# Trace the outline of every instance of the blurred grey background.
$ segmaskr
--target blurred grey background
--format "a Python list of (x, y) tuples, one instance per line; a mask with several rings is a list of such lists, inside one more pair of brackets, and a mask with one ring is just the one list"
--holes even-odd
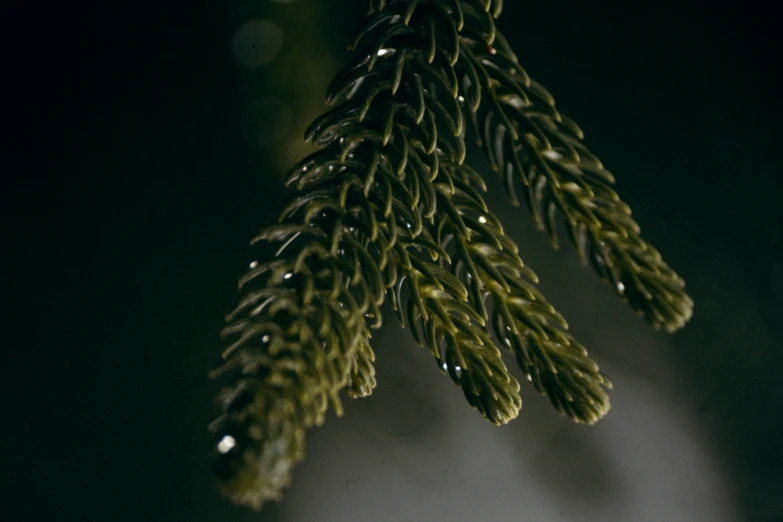
[(646, 237), (685, 278), (696, 305), (693, 322), (672, 337), (650, 329), (578, 262), (570, 247), (553, 253), (524, 210), (511, 208), (493, 178), (488, 199), (542, 281), (540, 286), (615, 383), (612, 412), (595, 427), (576, 426), (560, 416), (524, 382), (521, 417), (500, 429), (487, 424), (390, 316), (374, 337), (379, 387), (370, 399), (346, 402), (346, 415), (309, 432), (307, 455), (283, 501), (255, 513), (230, 505), (213, 490), (207, 457), (211, 399), (218, 386), (205, 377), (219, 362), (221, 318), (237, 297), (235, 282), (252, 256), (247, 240), (267, 219), (281, 192), (283, 171), (309, 150), (300, 140), (305, 126), (322, 111), (326, 85), (348, 56), (346, 46), (360, 28), (366, 4), (361, 0), (149, 2), (9, 7), (5, 19), (16, 27), (6, 51), (15, 70), (7, 102), (19, 119), (10, 144), (20, 158), (5, 191), (4, 222), (11, 242), (6, 261), (21, 261), (4, 283), (13, 294), (10, 332), (25, 332), (5, 367), (8, 390), (4, 485), (9, 520), (230, 521), (350, 522), (355, 521), (783, 521), (783, 394), (781, 390), (783, 291), (779, 75), (776, 21), (756, 2), (728, 2), (719, 7), (694, 1), (617, 3), (510, 2), (499, 22), (529, 73), (554, 93), (560, 109), (584, 127), (588, 144), (617, 176), (619, 194), (631, 205)]

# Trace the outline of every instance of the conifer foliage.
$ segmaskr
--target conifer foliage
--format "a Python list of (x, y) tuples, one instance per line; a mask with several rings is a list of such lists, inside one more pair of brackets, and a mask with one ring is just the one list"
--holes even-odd
[(219, 489), (232, 500), (259, 510), (265, 500), (279, 499), (304, 451), (306, 429), (322, 424), (329, 405), (341, 416), (341, 390), (353, 399), (370, 395), (375, 385), (370, 331), (381, 326), (381, 307), (387, 301), (418, 344), (428, 348), (441, 370), (461, 389), (469, 404), (495, 425), (516, 418), (521, 407), (520, 386), (501, 359), (501, 350), (511, 352), (535, 389), (548, 396), (556, 410), (578, 422), (594, 423), (608, 411), (610, 381), (567, 330), (567, 323), (538, 290), (536, 274), (522, 262), (517, 246), (484, 202), (485, 180), (465, 162), (467, 139), (478, 144), (503, 181), (514, 205), (524, 200), (536, 223), (557, 247), (556, 223), (560, 215), (581, 259), (592, 266), (635, 311), (655, 327), (674, 332), (690, 318), (693, 303), (684, 291), (684, 282), (639, 235), (639, 227), (612, 188), (614, 178), (582, 143), (582, 130), (557, 110), (552, 95), (527, 75), (494, 23), (502, 8), (502, 0), (372, 0), (367, 21), (352, 47), (354, 55), (328, 88), (327, 102), (332, 108), (310, 125), (305, 139), (322, 147), (290, 170), (285, 183), (295, 191), (276, 222), (253, 239), (261, 257), (239, 281), (242, 298), (227, 318), (225, 362), (216, 372), (227, 384), (216, 400), (222, 412), (211, 426), (215, 436), (213, 455)]

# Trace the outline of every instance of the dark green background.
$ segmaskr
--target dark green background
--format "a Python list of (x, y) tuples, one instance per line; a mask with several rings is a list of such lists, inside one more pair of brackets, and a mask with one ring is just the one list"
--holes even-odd
[[(15, 94), (6, 96), (7, 111), (21, 117), (10, 126), (13, 160), (6, 165), (5, 220), (9, 261), (22, 261), (5, 275), (13, 321), (5, 349), (14, 356), (5, 366), (8, 386), (4, 486), (14, 521), (45, 516), (49, 520), (260, 520), (255, 516), (230, 507), (212, 491), (206, 454), (210, 399), (216, 388), (205, 376), (219, 361), (221, 317), (235, 299), (235, 281), (250, 258), (248, 239), (265, 220), (281, 189), (281, 176), (272, 158), (245, 145), (239, 125), (247, 73), (236, 69), (229, 50), (232, 33), (244, 19), (272, 12), (316, 9), (332, 40), (312, 53), (338, 53), (360, 26), (364, 2), (299, 2), (274, 6), (198, 0), (191, 2), (136, 2), (50, 7), (28, 12), (9, 6), (4, 20), (11, 30), (7, 64), (19, 69), (4, 80)], [(783, 174), (778, 29), (775, 17), (759, 2), (686, 2), (509, 2), (500, 23), (527, 70), (556, 96), (559, 107), (586, 130), (588, 144), (618, 177), (618, 192), (631, 205), (646, 237), (685, 278), (696, 305), (693, 321), (676, 336), (670, 357), (691, 376), (705, 406), (693, 416), (711, 435), (747, 520), (763, 522), (783, 519), (783, 380), (783, 303), (781, 180)], [(323, 92), (329, 79), (293, 72)], [(599, 328), (567, 313), (575, 328)], [(488, 198), (498, 206), (506, 204), (497, 190)], [(632, 367), (634, 345), (623, 348)]]

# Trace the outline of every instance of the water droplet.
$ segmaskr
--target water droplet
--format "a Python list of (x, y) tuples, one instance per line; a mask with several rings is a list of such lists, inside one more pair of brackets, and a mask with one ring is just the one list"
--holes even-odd
[(284, 279), (288, 280), (289, 279), (294, 275), (292, 273), (288, 273), (284, 275)]
[(389, 49), (385, 48), (377, 51), (377, 56), (381, 57), (394, 52), (394, 50), (393, 49)]
[(246, 22), (236, 31), (232, 43), (232, 53), (238, 66), (246, 68), (257, 68), (271, 61), (280, 51), (283, 41), (283, 30), (271, 21), (258, 19)]
[(250, 263), (249, 266), (250, 269), (255, 269), (258, 265), (258, 261), (254, 261)]
[(526, 106), (525, 102), (519, 96), (515, 95), (507, 99), (507, 101), (511, 106), (515, 108), (520, 109)]
[(218, 442), (217, 447), (218, 451), (222, 454), (226, 454), (233, 448), (236, 446), (236, 442), (234, 438), (230, 435), (226, 435)]
[(623, 283), (622, 282), (618, 282), (617, 285), (617, 290), (621, 293), (623, 293), (625, 289), (625, 287)]
[(465, 100), (465, 98), (463, 96), (459, 95), (458, 97), (458, 101), (460, 102), (464, 102)]
[(265, 343), (269, 342), (270, 338), (271, 337), (267, 334), (266, 334), (262, 337), (261, 341), (264, 343)]
[(479, 216), (478, 221), (483, 224), (487, 222), (487, 219), (483, 216)]
[(550, 149), (543, 152), (542, 155), (546, 157), (558, 161), (556, 160), (560, 160), (564, 157), (563, 156), (562, 154), (554, 150)]

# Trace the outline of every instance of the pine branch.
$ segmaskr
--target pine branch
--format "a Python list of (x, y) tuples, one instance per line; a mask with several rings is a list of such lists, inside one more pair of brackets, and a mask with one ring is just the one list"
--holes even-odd
[(566, 321), (534, 286), (538, 281), (536, 274), (524, 264), (518, 254), (518, 247), (503, 231), (500, 221), (487, 207), (481, 196), (470, 185), (470, 180), (478, 180), (480, 188), (484, 188), (480, 176), (464, 164), (461, 169), (464, 174), (453, 193), (441, 192), (442, 198), (438, 201), (446, 211), (437, 223), (437, 241), (444, 246), (454, 242), (456, 248), (452, 269), (469, 290), (469, 303), (486, 321), (488, 314), (485, 301), (489, 301), (493, 306), (492, 323), (494, 333), (504, 346), (514, 351), (521, 368), (538, 391), (547, 395), (558, 411), (580, 422), (594, 423), (609, 410), (609, 400), (605, 388), (611, 388), (611, 382), (600, 372), (597, 364), (588, 357), (587, 351), (568, 334)]
[(658, 252), (639, 236), (640, 228), (631, 216), (631, 211), (612, 188), (614, 177), (582, 143), (583, 132), (576, 124), (555, 109), (555, 101), (549, 92), (528, 76), (500, 32), (495, 30), (493, 39), (490, 32), (462, 39), (459, 69), (465, 72), (473, 88), (471, 102), (475, 110), (470, 113), (473, 132), (491, 165), (500, 174), (512, 203), (519, 205), (515, 180), (522, 183), (524, 198), (538, 228), (547, 231), (553, 247), (558, 248), (556, 215), (563, 216), (567, 230), (582, 262), (590, 262), (601, 278), (609, 282), (637, 313), (655, 327), (671, 332), (683, 326), (692, 316), (693, 301), (685, 292), (683, 279), (665, 263)]
[(687, 305), (680, 281), (642, 240), (627, 208), (609, 187), (612, 178), (581, 144), (581, 132), (554, 110), (553, 102), (524, 73), (493, 24), (503, 7), (500, 0), (373, 0), (366, 24), (353, 46), (355, 56), (330, 84), (326, 102), (334, 107), (312, 123), (305, 138), (323, 147), (289, 170), (285, 184), (296, 193), (287, 201), (278, 223), (262, 231), (252, 242), (261, 248), (259, 259), (239, 282), (243, 297), (227, 319), (225, 363), (215, 374), (229, 374), (232, 383), (217, 397), (221, 413), (211, 427), (216, 436), (213, 454), (220, 490), (234, 501), (259, 509), (265, 500), (279, 498), (291, 479), (292, 468), (304, 457), (305, 430), (322, 423), (329, 404), (342, 415), (341, 390), (354, 398), (369, 396), (375, 385), (370, 329), (381, 327), (381, 307), (387, 299), (403, 325), (407, 322), (415, 341), (430, 350), (440, 368), (461, 388), (469, 404), (495, 425), (516, 418), (522, 403), (519, 384), (506, 368), (497, 345), (513, 352), (527, 378), (562, 413), (580, 422), (593, 423), (608, 411), (610, 382), (567, 330), (567, 323), (536, 288), (537, 279), (479, 192), (487, 190), (480, 175), (464, 163), (466, 128), (471, 125), (494, 168), (504, 172), (513, 199), (515, 178), (523, 183), (534, 216), (560, 210), (582, 256), (588, 251), (604, 277), (626, 287), (625, 297), (653, 323), (670, 327), (685, 319)]

